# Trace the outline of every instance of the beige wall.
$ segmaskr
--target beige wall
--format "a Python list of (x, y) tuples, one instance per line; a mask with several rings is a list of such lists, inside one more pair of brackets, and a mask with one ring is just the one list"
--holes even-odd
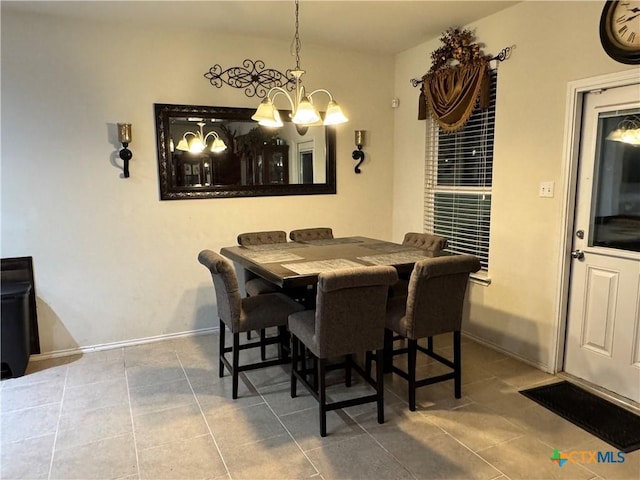
[[(2, 10), (2, 257), (34, 256), (41, 348), (46, 353), (206, 329), (216, 326), (212, 284), (206, 270), (196, 262), (197, 253), (204, 248), (216, 250), (235, 243), (238, 232), (268, 229), (290, 229), (321, 225), (332, 226), (336, 235), (362, 234), (380, 238), (391, 238), (392, 143), (388, 137), (392, 129), (393, 58), (326, 49), (305, 44), (302, 56), (307, 86), (328, 88), (345, 109), (351, 123), (337, 127), (337, 195), (170, 201), (159, 201), (153, 103), (169, 103), (253, 107), (260, 101), (230, 87), (213, 88), (202, 75), (217, 62), (224, 68), (240, 64), (245, 58), (260, 59), (282, 71), (293, 66), (288, 43), (241, 37), (217, 36), (214, 30), (189, 32), (184, 28), (156, 30), (110, 24), (80, 24), (63, 19), (13, 13)], [(122, 179), (120, 170), (112, 164), (118, 147), (114, 124), (123, 120), (133, 124), (131, 178)], [(353, 129), (368, 130), (367, 158), (361, 175), (353, 174)]]
[[(566, 234), (563, 219), (566, 192), (563, 151), (567, 85), (571, 81), (636, 68), (614, 62), (604, 52), (600, 44), (598, 30), (602, 2), (524, 2), (470, 25), (486, 53), (495, 55), (504, 47), (515, 45), (511, 58), (499, 65), (498, 74), (490, 262), (489, 271), (491, 286), (472, 284), (470, 290), (470, 317), (465, 326), (466, 332), (545, 369), (553, 369), (555, 354), (555, 337), (562, 312), (558, 309), (558, 292), (561, 287), (560, 268), (564, 252), (560, 252), (561, 238)], [(396, 92), (401, 104), (395, 115), (393, 238), (399, 241), (405, 231), (422, 229), (422, 181), (424, 170), (425, 123), (416, 120), (418, 89), (410, 86), (409, 79), (422, 76), (429, 68), (431, 52), (441, 44), (435, 39), (397, 55), (395, 72)], [(555, 181), (555, 197), (538, 198), (539, 182)]]

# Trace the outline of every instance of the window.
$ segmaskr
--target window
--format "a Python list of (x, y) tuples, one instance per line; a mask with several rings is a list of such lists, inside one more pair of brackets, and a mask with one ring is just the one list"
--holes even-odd
[(441, 130), (435, 121), (431, 120), (427, 127), (425, 183), (425, 231), (446, 237), (448, 241), (448, 250), (455, 253), (476, 255), (480, 260), (483, 270), (488, 270), (489, 239), (490, 228), (496, 88), (497, 78), (496, 70), (490, 70), (491, 81), (490, 104), (488, 109), (475, 109), (466, 125), (457, 132), (447, 133)]

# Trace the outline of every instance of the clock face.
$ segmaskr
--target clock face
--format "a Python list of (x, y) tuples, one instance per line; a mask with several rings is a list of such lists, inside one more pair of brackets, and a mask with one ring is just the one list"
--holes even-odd
[(610, 20), (611, 28), (611, 33), (621, 46), (640, 49), (640, 0), (630, 1), (632, 0), (615, 2)]
[(603, 9), (600, 22), (600, 34), (601, 42), (606, 53), (617, 61), (628, 64), (640, 64), (640, 0), (622, 0), (620, 1), (607, 1)]

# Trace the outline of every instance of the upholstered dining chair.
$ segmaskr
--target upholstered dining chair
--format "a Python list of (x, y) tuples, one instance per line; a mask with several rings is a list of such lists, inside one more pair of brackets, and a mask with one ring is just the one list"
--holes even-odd
[[(261, 231), (259, 232), (250, 232), (242, 233), (237, 236), (237, 241), (240, 246), (251, 246), (271, 244), (286, 243), (287, 239), (286, 232), (282, 231)], [(248, 296), (253, 296), (265, 293), (273, 293), (278, 292), (278, 287), (245, 269), (244, 272), (245, 285), (245, 290)]]
[(301, 242), (319, 240), (332, 239), (334, 238), (333, 233), (331, 228), (327, 227), (318, 227), (316, 228), (311, 228), (292, 230), (289, 235), (291, 240), (297, 242)]
[[(282, 293), (273, 293), (241, 298), (237, 277), (232, 265), (220, 255), (210, 250), (202, 250), (198, 256), (199, 262), (209, 269), (213, 281), (216, 298), (220, 329), (219, 336), (219, 376), (223, 377), (225, 366), (232, 375), (232, 398), (236, 399), (238, 395), (238, 374), (243, 371), (285, 363), (290, 360), (284, 347), (287, 337), (286, 327), (289, 315), (304, 309), (304, 307)], [(279, 353), (277, 359), (242, 365), (239, 364), (239, 350), (259, 347), (265, 344), (279, 344)], [(240, 333), (255, 330), (261, 330), (270, 327), (278, 327), (279, 335), (259, 342), (240, 344), (239, 337)], [(230, 330), (233, 338), (231, 347), (227, 347), (225, 341), (226, 327)], [(225, 353), (231, 353), (232, 361), (226, 359)]]
[[(407, 354), (407, 372), (392, 364), (392, 371), (408, 381), (408, 390), (409, 410), (416, 410), (416, 389), (430, 384), (453, 379), (455, 398), (461, 398), (461, 323), (466, 290), (470, 273), (478, 271), (481, 266), (477, 257), (470, 255), (450, 255), (441, 257), (428, 258), (416, 263), (410, 278), (407, 297), (393, 297), (389, 299), (386, 318), (386, 340), (388, 344), (397, 339), (407, 339), (407, 346), (393, 349), (392, 356)], [(450, 372), (422, 379), (416, 379), (416, 359), (418, 351), (423, 353), (452, 369)], [(432, 337), (444, 333), (453, 333), (453, 362), (434, 352)], [(366, 371), (370, 373), (372, 356), (367, 354)], [(418, 344), (418, 339), (427, 338), (426, 348)], [(383, 370), (376, 358), (377, 369)]]
[(437, 251), (444, 250), (447, 246), (447, 239), (444, 237), (427, 233), (409, 232), (405, 234), (402, 244), (406, 246), (412, 246), (421, 249), (431, 251)]
[[(448, 243), (447, 239), (444, 237), (428, 233), (409, 232), (405, 234), (402, 245), (433, 252), (439, 252), (445, 249)], [(399, 280), (390, 290), (390, 295), (394, 297), (407, 295), (410, 272), (404, 272), (399, 274)]]
[[(250, 232), (240, 233), (237, 237), (237, 243), (242, 246), (251, 246), (271, 244), (286, 243), (287, 239), (286, 232), (282, 231), (260, 231), (256, 232)], [(275, 293), (280, 290), (276, 285), (256, 275), (247, 269), (243, 269), (244, 286), (247, 296), (253, 296), (268, 293)], [(261, 347), (261, 357), (264, 361), (266, 357), (266, 344)], [(263, 328), (259, 333), (261, 341), (264, 341), (266, 334)], [(247, 339), (251, 339), (251, 331), (246, 332)]]
[[(320, 435), (326, 437), (326, 412), (333, 410), (375, 401), (377, 405), (378, 423), (384, 423), (383, 389), (383, 375), (380, 369), (374, 382), (353, 359), (353, 355), (375, 350), (377, 358), (381, 361), (384, 344), (385, 313), (388, 287), (397, 280), (396, 270), (389, 266), (374, 266), (336, 270), (318, 274), (316, 309), (290, 314), (288, 323), (292, 341), (291, 398), (297, 397), (297, 381), (301, 382), (318, 401), (320, 418)], [(377, 393), (330, 403), (326, 393), (326, 371), (345, 367), (345, 383), (348, 388), (351, 384), (351, 372), (353, 368), (371, 384)], [(314, 369), (306, 369), (306, 354), (300, 350), (310, 350), (313, 357)], [(329, 358), (345, 358), (343, 363), (328, 365)], [(308, 374), (313, 374), (313, 386), (308, 379)]]

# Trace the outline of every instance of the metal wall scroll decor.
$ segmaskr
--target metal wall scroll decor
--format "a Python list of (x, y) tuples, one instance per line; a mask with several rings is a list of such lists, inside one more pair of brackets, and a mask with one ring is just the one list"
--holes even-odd
[[(489, 60), (492, 61), (494, 60), (500, 62), (504, 61), (510, 57), (512, 50), (515, 46), (510, 47), (506, 47), (503, 49), (495, 56), (490, 58)], [(422, 86), (424, 82), (424, 78), (414, 78), (410, 80), (413, 87)]]
[(289, 69), (284, 73), (272, 68), (265, 68), (265, 63), (261, 60), (257, 60), (245, 59), (241, 66), (230, 67), (225, 70), (218, 64), (212, 66), (204, 76), (210, 81), (211, 85), (220, 88), (225, 84), (238, 89), (245, 88), (245, 95), (249, 97), (257, 96), (261, 98), (265, 97), (268, 91), (274, 87), (281, 87), (291, 91), (295, 88), (295, 78), (289, 76)]

